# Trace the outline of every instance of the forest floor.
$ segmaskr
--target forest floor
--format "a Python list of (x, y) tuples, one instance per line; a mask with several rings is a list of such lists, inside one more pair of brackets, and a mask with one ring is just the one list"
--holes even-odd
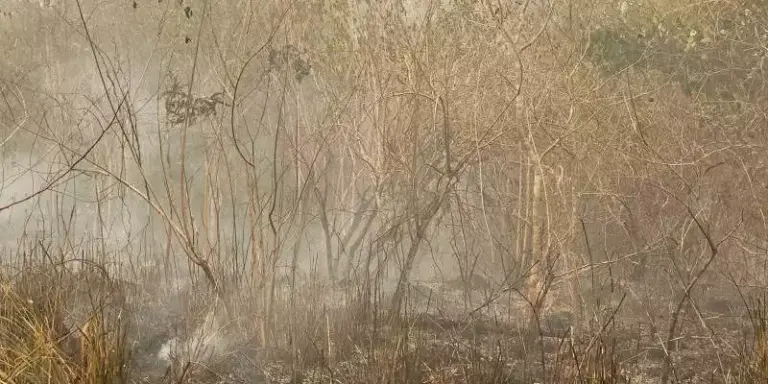
[[(117, 379), (105, 382), (152, 383), (443, 383), (659, 383), (667, 365), (670, 382), (709, 383), (746, 382), (747, 371), (761, 368), (754, 352), (756, 328), (736, 298), (716, 294), (713, 290), (695, 295), (700, 300), (688, 300), (678, 315), (673, 335), (668, 336), (676, 300), (661, 299), (661, 294), (629, 283), (602, 293), (594, 303), (581, 303), (561, 293), (565, 288), (554, 287), (550, 304), (537, 316), (531, 316), (530, 306), (512, 289), (494, 289), (482, 279), (472, 281), (412, 282), (401, 315), (388, 317), (390, 292), (366, 292), (365, 284), (344, 286), (298, 281), (275, 288), (270, 311), (273, 321), (263, 321), (256, 294), (238, 288), (225, 304), (209, 292), (204, 281), (197, 284), (139, 284), (105, 280), (92, 273), (69, 274), (53, 269), (44, 269), (5, 281), (3, 301), (0, 317), (6, 320), (1, 335), (14, 335), (17, 350), (24, 350), (23, 339), (46, 332), (24, 332), (6, 325), (35, 323), (24, 320), (34, 313), (39, 324), (48, 324), (54, 348), (70, 366), (110, 373)], [(11, 361), (10, 352), (0, 349), (0, 363)], [(94, 365), (92, 355), (102, 360)]]

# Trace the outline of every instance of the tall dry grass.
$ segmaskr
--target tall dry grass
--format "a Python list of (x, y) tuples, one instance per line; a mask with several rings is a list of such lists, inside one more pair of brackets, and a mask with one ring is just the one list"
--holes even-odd
[[(28, 266), (11, 276), (0, 276), (2, 290), (0, 298), (0, 382), (9, 383), (126, 383), (129, 355), (125, 340), (126, 330), (121, 322), (105, 305), (105, 298), (111, 294), (95, 284), (85, 288), (88, 296), (94, 300), (86, 302), (83, 296), (76, 297), (77, 288), (82, 289), (87, 282), (73, 282), (72, 278), (83, 278), (68, 271), (60, 265)], [(71, 315), (75, 306), (80, 307), (79, 322)], [(79, 300), (74, 307), (73, 300)]]

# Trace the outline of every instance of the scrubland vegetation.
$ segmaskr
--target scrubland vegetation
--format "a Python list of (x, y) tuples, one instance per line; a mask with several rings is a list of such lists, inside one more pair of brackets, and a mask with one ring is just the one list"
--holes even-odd
[(532, 383), (765, 383), (768, 379), (768, 93), (768, 1), (598, 0), (384, 0), (380, 1), (334, 0), (54, 0), (46, 1), (0, 0), (0, 150), (3, 160), (0, 185), (0, 383)]

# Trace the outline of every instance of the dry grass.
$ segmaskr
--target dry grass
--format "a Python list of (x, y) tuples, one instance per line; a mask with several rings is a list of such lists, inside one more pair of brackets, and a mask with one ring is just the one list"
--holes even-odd
[[(75, 291), (64, 269), (55, 267), (43, 268), (28, 267), (12, 277), (3, 276), (0, 282), (2, 289), (0, 300), (0, 379), (5, 383), (121, 383), (127, 380), (126, 368), (129, 359), (125, 343), (125, 332), (120, 323), (101, 305), (94, 303), (85, 314), (85, 321), (77, 324), (69, 318), (74, 307), (69, 304)], [(103, 297), (105, 293), (94, 290), (89, 292), (91, 298)], [(79, 306), (88, 304), (79, 302)]]
[[(653, 339), (632, 327), (632, 308), (622, 306), (623, 300), (597, 314), (554, 331), (550, 314), (540, 314), (539, 331), (483, 314), (457, 318), (437, 308), (430, 309), (409, 303), (400, 318), (388, 316), (376, 298), (368, 296), (365, 290), (354, 286), (342, 289), (316, 284), (288, 287), (275, 297), (275, 317), (286, 321), (275, 322), (269, 331), (273, 342), (266, 346), (258, 342), (259, 333), (247, 295), (238, 295), (235, 301), (237, 324), (220, 320), (206, 296), (193, 289), (187, 294), (182, 312), (184, 331), (157, 319), (151, 327), (177, 330), (177, 338), (198, 343), (196, 352), (178, 346), (164, 362), (157, 355), (158, 347), (138, 349), (150, 333), (135, 314), (152, 317), (151, 305), (167, 309), (169, 302), (156, 297), (147, 302), (145, 293), (121, 290), (125, 298), (113, 301), (115, 287), (82, 271), (74, 272), (59, 265), (28, 266), (11, 276), (2, 276), (2, 304), (0, 316), (0, 383), (21, 383), (319, 383), (637, 383), (654, 382), (658, 367), (665, 354), (652, 355)], [(737, 358), (726, 363), (727, 372), (710, 375), (708, 382), (737, 383), (763, 383), (768, 371), (765, 335), (768, 322), (765, 298), (743, 300), (752, 329), (743, 336), (743, 346)], [(152, 375), (138, 361), (160, 363), (164, 368)], [(716, 359), (717, 350), (704, 348), (697, 360)], [(688, 369), (686, 363), (674, 360), (682, 382)], [(693, 344), (668, 352), (683, 355), (699, 348)], [(145, 291), (158, 291), (147, 284)], [(161, 341), (172, 338), (166, 332)], [(203, 326), (212, 321), (216, 327)]]

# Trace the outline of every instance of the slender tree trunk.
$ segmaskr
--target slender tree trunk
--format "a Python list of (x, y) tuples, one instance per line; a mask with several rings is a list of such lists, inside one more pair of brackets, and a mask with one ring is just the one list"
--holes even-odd
[(546, 224), (545, 206), (544, 205), (543, 177), (537, 156), (533, 150), (529, 150), (529, 156), (535, 160), (532, 169), (532, 181), (531, 194), (529, 197), (531, 208), (531, 214), (529, 218), (531, 225), (531, 256), (534, 263), (529, 280), (528, 287), (529, 299), (534, 305), (535, 312), (538, 313), (543, 307), (548, 292), (549, 284), (549, 279), (551, 264), (548, 256), (548, 252), (544, 249), (543, 244), (544, 228)]

